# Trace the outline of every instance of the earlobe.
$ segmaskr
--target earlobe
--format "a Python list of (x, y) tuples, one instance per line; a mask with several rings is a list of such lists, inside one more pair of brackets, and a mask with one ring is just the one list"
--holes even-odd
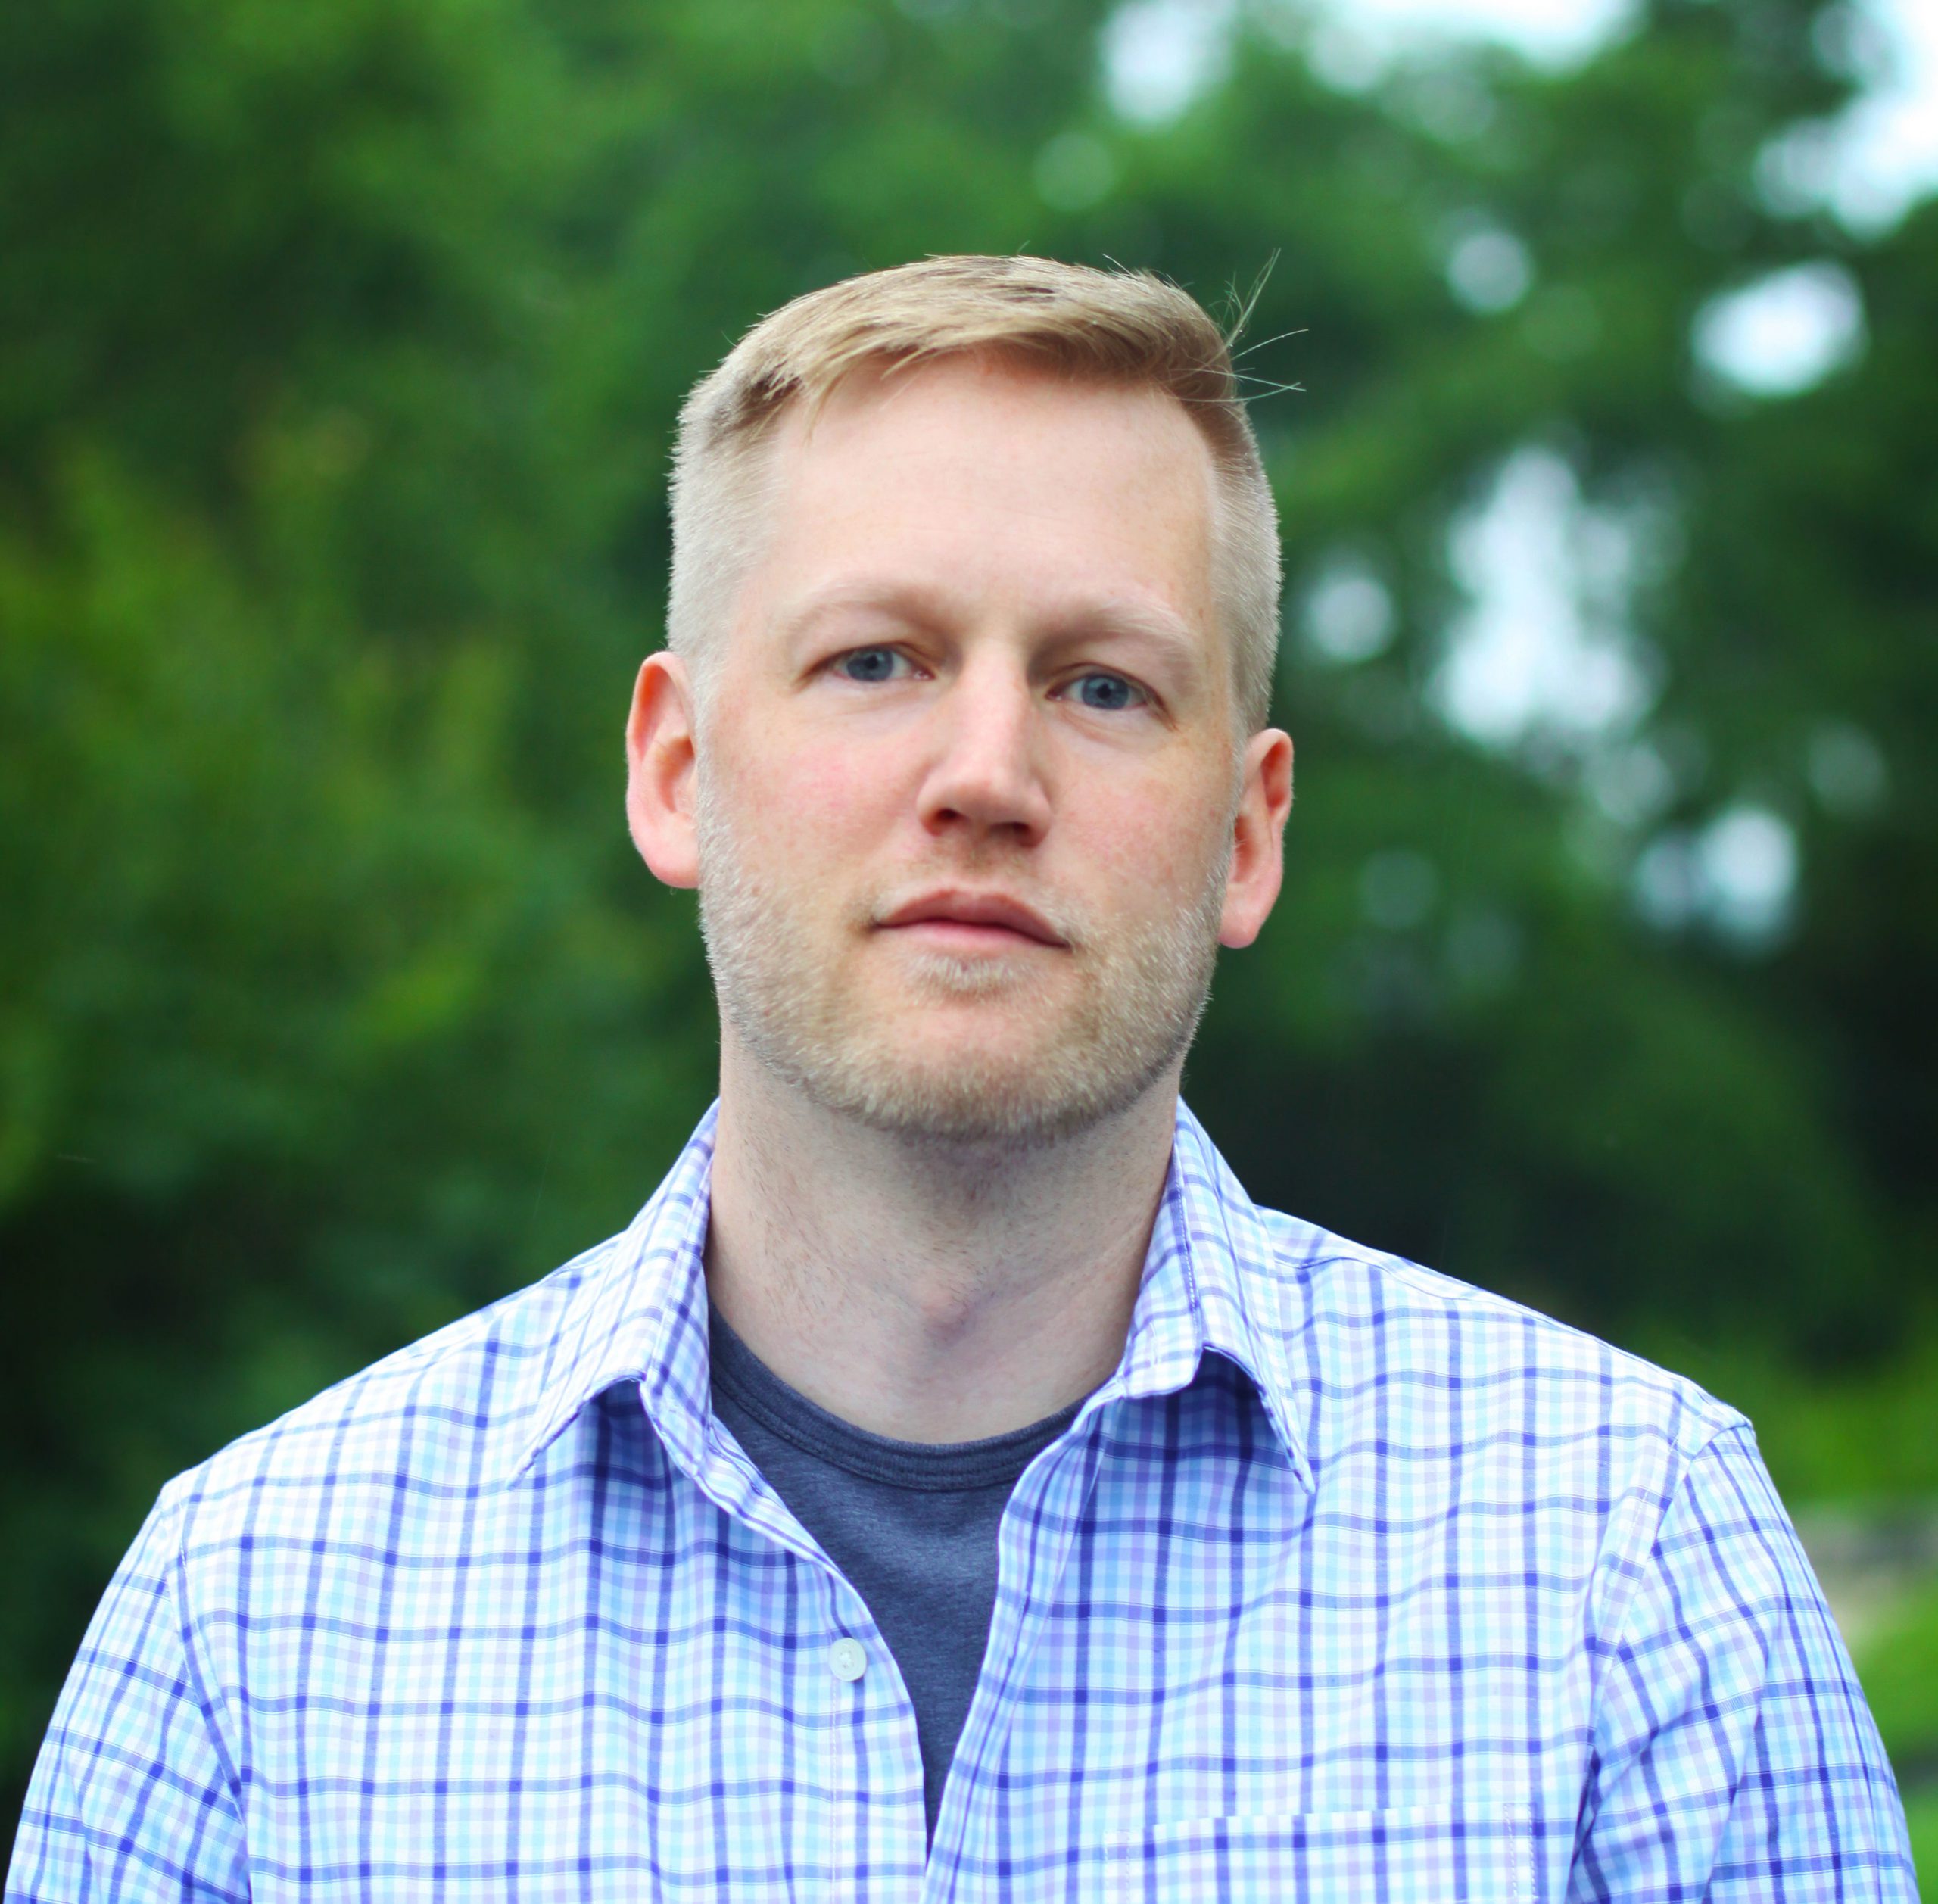
[(689, 889), (698, 884), (698, 868), (694, 806), (696, 744), (690, 681), (684, 659), (664, 650), (647, 658), (638, 672), (625, 733), (628, 767), (626, 807), (629, 830), (642, 859), (656, 876), (668, 886)]
[(1233, 834), (1232, 852), (1220, 923), (1220, 944), (1234, 949), (1251, 945), (1261, 930), (1279, 896), (1282, 879), (1282, 839), (1292, 800), (1293, 743), (1284, 731), (1267, 728), (1253, 736), (1247, 745)]

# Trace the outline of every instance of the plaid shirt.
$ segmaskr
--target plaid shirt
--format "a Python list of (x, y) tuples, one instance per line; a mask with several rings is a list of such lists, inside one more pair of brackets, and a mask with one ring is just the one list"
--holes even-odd
[(23, 1899), (1911, 1899), (1915, 1888), (1893, 1783), (1843, 1649), (1741, 1418), (1685, 1382), (1506, 1302), (1254, 1206), (1185, 1110), (1122, 1363), (1022, 1477), (1001, 1525), (999, 1587), (985, 1660), (928, 1858), (914, 1713), (868, 1612), (711, 1414), (703, 1271), (712, 1117), (631, 1228), (545, 1281), (374, 1366), (171, 1483), (108, 1591), (61, 1700), (33, 1782), (7, 1894)]

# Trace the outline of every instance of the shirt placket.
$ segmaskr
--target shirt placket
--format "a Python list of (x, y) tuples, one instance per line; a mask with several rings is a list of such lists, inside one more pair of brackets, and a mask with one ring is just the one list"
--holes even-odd
[(728, 1451), (710, 1432), (692, 1479), (715, 1507), (759, 1535), (784, 1547), (807, 1565), (818, 1591), (802, 1597), (804, 1627), (784, 1637), (780, 1653), (811, 1661), (807, 1674), (792, 1681), (829, 1722), (822, 1736), (842, 1740), (845, 1762), (839, 1768), (814, 1766), (815, 1782), (833, 1784), (837, 1768), (843, 1799), (819, 1831), (835, 1896), (870, 1904), (914, 1897), (927, 1851), (922, 1773), (914, 1706), (889, 1649), (861, 1594), (823, 1552), (751, 1463)]
[(1020, 1479), (1002, 1515), (999, 1537), (999, 1586), (984, 1662), (952, 1767), (921, 1892), (922, 1904), (998, 1904), (1001, 1881), (984, 1882), (964, 1854), (973, 1840), (980, 1854), (1002, 1836), (1006, 1822), (999, 1814), (1006, 1797), (990, 1777), (1000, 1765), (1020, 1694), (1029, 1681), (1031, 1657), (1059, 1594), (1077, 1532), (1095, 1481), (1107, 1411), (1115, 1405), (1114, 1382), (1101, 1391), (1064, 1436), (1036, 1457)]

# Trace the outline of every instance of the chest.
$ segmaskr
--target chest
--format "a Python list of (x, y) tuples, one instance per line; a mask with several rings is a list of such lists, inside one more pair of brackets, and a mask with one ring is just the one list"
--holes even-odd
[(569, 1516), (528, 1497), (469, 1526), (320, 1578), (309, 1607), (245, 1634), (247, 1825), (258, 1896), (270, 1898), (1101, 1899), (1179, 1896), (1502, 1899), (1558, 1894), (1571, 1843), (1591, 1703), (1582, 1634), (1594, 1546), (1489, 1497), (1333, 1471), (1300, 1487), (1268, 1444), (1185, 1420), (1156, 1425), (1157, 1446), (1092, 1446), (1033, 1468), (1004, 1516), (986, 1647), (928, 1859), (915, 1715), (891, 1648), (847, 1578), (732, 1515), (670, 1470), (590, 1492)]

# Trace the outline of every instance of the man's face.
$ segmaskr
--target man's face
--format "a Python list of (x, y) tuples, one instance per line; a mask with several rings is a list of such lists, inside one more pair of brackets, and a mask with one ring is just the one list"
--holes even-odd
[(752, 1057), (817, 1102), (883, 1130), (950, 1141), (1040, 1139), (1078, 1130), (1125, 1108), (1179, 1062), (1204, 1003), (1220, 930), (1245, 753), (1235, 736), (1229, 655), (1213, 614), (1210, 456), (1180, 407), (1161, 393), (1071, 382), (991, 362), (955, 359), (844, 382), (810, 426), (796, 413), (779, 431), (765, 538), (711, 666), (698, 734), (697, 841), (702, 918), (724, 1018)]

